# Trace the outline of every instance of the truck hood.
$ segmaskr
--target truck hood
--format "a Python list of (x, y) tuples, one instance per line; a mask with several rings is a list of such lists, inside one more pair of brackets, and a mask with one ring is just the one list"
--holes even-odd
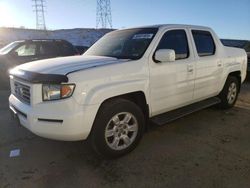
[(84, 56), (77, 56), (58, 58), (42, 60), (32, 62), (23, 64), (17, 67), (18, 70), (33, 72), (43, 74), (49, 74), (66, 75), (70, 73), (95, 67), (98, 67), (113, 64), (122, 63), (127, 61), (129, 60), (120, 60), (115, 58), (98, 56), (88, 56), (82, 55)]

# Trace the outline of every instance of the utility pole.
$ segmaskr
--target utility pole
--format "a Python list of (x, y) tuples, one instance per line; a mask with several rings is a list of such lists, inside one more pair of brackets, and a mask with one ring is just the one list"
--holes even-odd
[(111, 9), (111, 5), (110, 0), (97, 0), (97, 4), (96, 17), (96, 28), (112, 28), (112, 20)]
[(33, 2), (33, 10), (36, 14), (36, 29), (41, 30), (46, 30), (45, 17), (45, 0), (32, 0)]

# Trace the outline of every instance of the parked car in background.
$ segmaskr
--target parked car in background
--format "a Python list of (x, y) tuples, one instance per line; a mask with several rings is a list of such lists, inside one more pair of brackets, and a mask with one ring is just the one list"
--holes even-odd
[(248, 69), (248, 74), (250, 74), (250, 41), (245, 40), (241, 40), (227, 39), (221, 39), (221, 41), (223, 44), (223, 45), (231, 47), (235, 47), (245, 49), (246, 53), (247, 51), (248, 61), (248, 66), (247, 71)]
[(81, 55), (86, 52), (89, 47), (85, 46), (75, 46), (75, 47), (78, 51), (80, 55)]
[(70, 43), (69, 42), (64, 40), (42, 39), (39, 39), (35, 40), (25, 40), (13, 42), (4, 47), (0, 49), (0, 86), (7, 85), (8, 85), (8, 73), (7, 75), (8, 70), (16, 66), (24, 63), (33, 61), (38, 60), (59, 57), (68, 56), (79, 55), (79, 53), (75, 47)]

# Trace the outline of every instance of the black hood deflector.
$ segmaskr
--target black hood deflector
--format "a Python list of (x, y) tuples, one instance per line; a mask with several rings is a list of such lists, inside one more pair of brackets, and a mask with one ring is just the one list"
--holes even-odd
[(32, 83), (40, 83), (49, 84), (58, 84), (68, 82), (68, 78), (66, 75), (52, 74), (44, 74), (33, 72), (28, 71), (15, 68), (11, 70), (9, 74), (19, 79)]

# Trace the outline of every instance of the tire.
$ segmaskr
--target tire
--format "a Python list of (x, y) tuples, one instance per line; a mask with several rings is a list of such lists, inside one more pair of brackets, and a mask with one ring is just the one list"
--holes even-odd
[(105, 102), (101, 106), (98, 112), (91, 132), (90, 139), (92, 147), (96, 153), (107, 159), (111, 159), (120, 157), (132, 151), (139, 143), (143, 135), (144, 131), (145, 123), (145, 119), (141, 109), (134, 103), (130, 101), (125, 99), (118, 98)]
[(240, 84), (237, 78), (232, 76), (229, 76), (227, 79), (223, 89), (219, 95), (220, 100), (221, 98), (221, 103), (219, 105), (220, 108), (223, 109), (227, 109), (232, 108), (235, 104), (237, 100), (240, 86)]

